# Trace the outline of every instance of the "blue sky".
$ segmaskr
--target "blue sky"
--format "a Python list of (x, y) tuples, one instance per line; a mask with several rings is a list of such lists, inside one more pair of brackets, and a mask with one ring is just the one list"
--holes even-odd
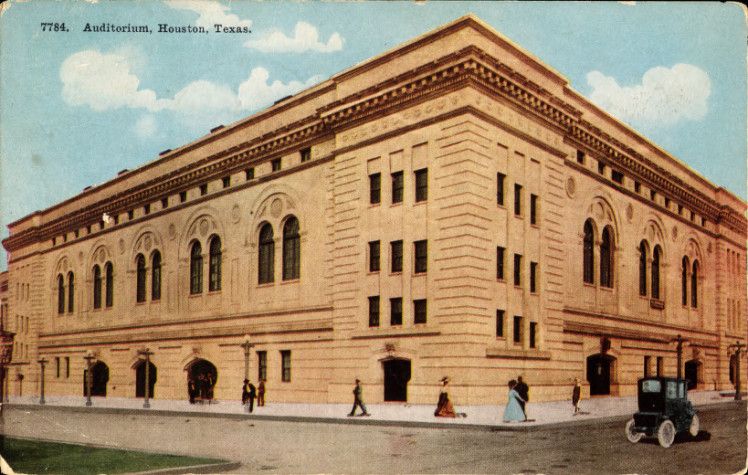
[[(31, 1), (6, 3), (0, 21), (0, 238), (8, 237), (7, 224), (79, 193), (84, 187), (111, 179), (123, 168), (131, 169), (156, 158), (160, 151), (182, 145), (208, 132), (214, 125), (230, 123), (265, 107), (272, 102), (463, 15), (472, 12), (568, 78), (573, 87), (720, 186), (746, 199), (746, 29), (743, 11), (736, 4), (706, 3), (654, 3), (640, 4), (543, 2), (390, 2), (327, 3), (305, 2), (202, 2), (193, 0), (92, 2)], [(215, 23), (250, 28), (252, 33), (165, 34), (105, 33), (83, 32), (86, 23), (149, 25), (156, 31), (159, 23), (181, 26), (211, 25)], [(68, 32), (42, 32), (41, 22), (64, 22)], [(1, 252), (0, 269), (5, 269), (5, 252)]]

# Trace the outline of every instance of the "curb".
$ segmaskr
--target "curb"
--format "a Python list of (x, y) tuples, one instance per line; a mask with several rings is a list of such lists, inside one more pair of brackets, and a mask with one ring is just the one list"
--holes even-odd
[[(151, 410), (103, 407), (46, 406), (27, 404), (9, 404), (10, 408), (22, 410), (36, 410), (65, 411), (79, 413), (90, 413), (132, 415), (149, 415), (175, 417), (196, 417), (237, 420), (256, 421), (291, 422), (395, 427), (446, 429), (458, 429), (497, 432), (525, 432), (563, 427), (574, 427), (627, 420), (633, 415), (625, 414), (540, 423), (532, 425), (524, 425), (520, 423), (509, 425), (481, 424), (459, 424), (436, 422), (393, 420), (376, 420), (361, 418), (339, 418), (302, 416), (258, 415), (232, 413), (179, 411), (159, 409)], [(708, 410), (728, 407), (733, 401), (716, 402), (694, 406), (700, 410)], [(746, 404), (746, 401), (735, 401), (739, 404)]]
[(122, 475), (170, 475), (195, 474), (207, 474), (225, 472), (241, 468), (242, 464), (238, 462), (222, 462), (222, 463), (187, 466), (161, 469), (157, 470), (127, 473)]

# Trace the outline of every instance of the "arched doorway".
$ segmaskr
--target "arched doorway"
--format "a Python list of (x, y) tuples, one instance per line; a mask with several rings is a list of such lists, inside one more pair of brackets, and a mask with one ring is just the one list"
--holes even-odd
[[(144, 360), (140, 360), (136, 365), (135, 369), (136, 373), (136, 398), (143, 398), (145, 397), (146, 365)], [(157, 367), (151, 362), (149, 362), (148, 373), (149, 386), (148, 389), (149, 398), (154, 398), (154, 388), (157, 378)]]
[[(91, 368), (92, 374), (91, 396), (98, 396), (105, 397), (106, 395), (107, 385), (109, 377), (109, 369), (107, 365), (101, 361), (97, 361)], [(86, 386), (87, 382), (87, 369), (84, 369), (83, 382), (83, 395), (86, 396), (87, 392)]]
[(615, 358), (609, 355), (601, 354), (595, 354), (587, 358), (587, 380), (590, 385), (590, 395), (610, 395), (611, 374)]
[(699, 372), (701, 363), (697, 360), (690, 360), (685, 363), (685, 378), (687, 381), (687, 387), (689, 390), (697, 388), (699, 380)]
[(383, 361), (384, 377), (384, 401), (392, 401), (407, 402), (407, 384), (411, 377), (411, 364), (410, 360), (400, 359), (392, 359)]
[(202, 400), (209, 400), (213, 399), (214, 388), (217, 380), (217, 369), (210, 361), (203, 359), (197, 359), (187, 368), (188, 378), (188, 387), (191, 379), (194, 383), (195, 398)]

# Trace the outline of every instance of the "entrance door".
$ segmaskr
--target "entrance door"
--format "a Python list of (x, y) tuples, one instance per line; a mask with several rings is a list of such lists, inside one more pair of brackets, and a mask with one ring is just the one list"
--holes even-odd
[(690, 360), (685, 363), (685, 377), (688, 381), (687, 386), (689, 390), (697, 388), (698, 382), (698, 376), (699, 362), (695, 360)]
[[(140, 361), (136, 368), (136, 398), (145, 398), (145, 367), (146, 369), (145, 361)], [(149, 389), (148, 387), (149, 398), (154, 398), (154, 388), (157, 377), (157, 370), (155, 365), (151, 362), (149, 362), (148, 376), (149, 382)]]
[[(106, 396), (106, 388), (109, 377), (109, 371), (108, 366), (104, 363), (99, 361), (91, 367), (92, 377), (91, 396)], [(87, 370), (84, 370), (83, 385), (83, 393), (85, 397), (87, 395), (86, 386), (87, 376)]]
[(407, 402), (407, 384), (411, 377), (411, 361), (402, 359), (394, 359), (383, 362), (384, 374), (384, 401), (394, 401)]
[(202, 359), (198, 359), (188, 368), (188, 378), (194, 382), (196, 392), (195, 397), (207, 400), (213, 399), (214, 386), (215, 386), (217, 379), (217, 369), (210, 361)]
[(598, 354), (587, 357), (587, 380), (590, 385), (590, 395), (610, 395), (611, 370), (611, 366), (615, 358), (605, 355)]

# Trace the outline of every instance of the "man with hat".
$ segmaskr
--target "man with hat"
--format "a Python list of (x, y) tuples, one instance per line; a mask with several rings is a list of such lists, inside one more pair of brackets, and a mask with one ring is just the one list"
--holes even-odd
[(249, 404), (249, 410), (250, 414), (253, 411), (254, 401), (256, 394), (256, 389), (252, 383), (247, 379), (244, 380), (242, 395), (242, 404), (244, 405)]
[(357, 406), (361, 406), (360, 407), (362, 411), (362, 416), (370, 416), (364, 404), (362, 397), (362, 389), (360, 380), (356, 378), (355, 382), (355, 386), (353, 390), (354, 398), (354, 402), (353, 407), (351, 411), (348, 415), (348, 417), (354, 417)]

